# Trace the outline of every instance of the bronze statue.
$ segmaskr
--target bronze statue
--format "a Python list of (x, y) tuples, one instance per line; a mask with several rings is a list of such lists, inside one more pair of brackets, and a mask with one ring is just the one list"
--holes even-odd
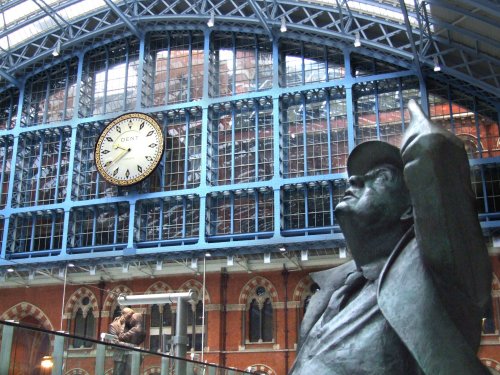
[(478, 221), (467, 156), (463, 144), (456, 136), (432, 123), (412, 99), (408, 106), (411, 117), (410, 125), (404, 135), (401, 150), (385, 142), (369, 141), (358, 145), (349, 156), (347, 166), (350, 186), (335, 211), (353, 260), (336, 268), (311, 274), (320, 289), (312, 298), (302, 324), (296, 360), (289, 375), (357, 374), (409, 375), (416, 374), (490, 374), (476, 356), (480, 341), (482, 317), (490, 299), (491, 279), (491, 265)]
[[(108, 332), (117, 337), (115, 343), (136, 346), (140, 345), (144, 341), (146, 334), (144, 327), (142, 314), (135, 312), (132, 308), (125, 307), (122, 311), (120, 316), (114, 319), (110, 325)], [(130, 373), (129, 357), (127, 353), (124, 349), (115, 349), (113, 353), (114, 366), (113, 371), (113, 375), (118, 375)]]

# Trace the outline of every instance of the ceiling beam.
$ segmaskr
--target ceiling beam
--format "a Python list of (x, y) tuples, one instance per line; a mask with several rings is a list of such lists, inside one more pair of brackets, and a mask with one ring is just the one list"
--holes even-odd
[(259, 8), (255, 2), (255, 0), (249, 0), (249, 2), (251, 6), (254, 11), (255, 15), (259, 20), (262, 26), (263, 26), (267, 33), (271, 42), (273, 39), (273, 35), (272, 31), (269, 27), (268, 23), (267, 22), (267, 17), (264, 16), (261, 9)]
[(21, 88), (21, 83), (17, 80), (11, 75), (7, 73), (2, 69), (0, 69), (0, 76), (5, 79), (9, 82), (15, 85), (16, 87)]
[(104, 0), (104, 1), (108, 6), (125, 24), (133, 33), (137, 38), (141, 39), (143, 35), (143, 33), (139, 30), (135, 24), (133, 24), (127, 16), (110, 0)]

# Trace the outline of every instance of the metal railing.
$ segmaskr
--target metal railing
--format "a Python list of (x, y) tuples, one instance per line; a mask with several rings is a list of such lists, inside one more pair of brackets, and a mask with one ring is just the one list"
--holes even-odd
[(0, 321), (1, 342), (0, 351), (0, 375), (17, 374), (29, 374), (58, 375), (78, 373), (86, 373), (98, 375), (140, 375), (154, 373), (164, 375), (236, 375), (251, 374), (251, 372), (243, 371), (233, 368), (221, 367), (214, 364), (206, 363), (148, 351), (135, 347), (109, 343), (59, 332), (50, 331), (40, 328), (25, 326), (12, 321)]

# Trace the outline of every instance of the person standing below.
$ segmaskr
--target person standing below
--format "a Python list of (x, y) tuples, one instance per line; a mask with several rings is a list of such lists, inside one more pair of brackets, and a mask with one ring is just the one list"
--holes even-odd
[[(142, 314), (136, 313), (133, 309), (126, 307), (122, 311), (120, 316), (114, 319), (114, 321), (110, 324), (108, 332), (118, 338), (116, 343), (136, 346), (140, 345), (144, 341), (146, 334), (144, 327)], [(113, 356), (114, 364), (113, 375), (121, 375), (130, 373), (129, 357), (124, 349), (115, 349)]]
[(480, 341), (482, 319), (491, 296), (491, 265), (478, 220), (470, 178), (470, 169), (463, 143), (453, 134), (432, 123), (414, 101), (410, 100), (408, 107), (411, 117), (410, 125), (404, 135), (401, 149), (381, 141), (370, 141), (359, 144), (350, 154), (347, 163), (350, 186), (335, 209), (335, 215), (343, 232), (353, 260), (335, 268), (311, 274), (320, 289), (311, 299), (301, 327), (296, 359), (289, 375), (327, 374), (332, 375), (438, 375), (485, 375), (489, 373), (476, 356)]

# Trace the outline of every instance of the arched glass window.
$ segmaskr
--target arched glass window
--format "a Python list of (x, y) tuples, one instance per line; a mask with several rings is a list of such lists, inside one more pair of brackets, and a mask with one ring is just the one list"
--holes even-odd
[[(200, 351), (202, 350), (203, 322), (203, 301), (199, 300), (196, 304), (191, 304), (191, 312), (188, 316), (188, 337), (189, 341), (188, 346), (188, 350)], [(205, 324), (207, 323), (206, 314), (205, 316)], [(205, 340), (206, 338), (206, 331), (205, 333)]]
[[(75, 336), (86, 337), (93, 337), (94, 335), (95, 321), (92, 308), (88, 309), (85, 314), (81, 307), (79, 308), (75, 314), (74, 323), (74, 328), (73, 332)], [(92, 342), (81, 339), (73, 339), (73, 348), (87, 348), (92, 347)]]
[(155, 304), (151, 306), (150, 323), (150, 345), (149, 350), (153, 351), (157, 351), (165, 353), (169, 352), (172, 346), (171, 339), (173, 334), (172, 323), (172, 313), (170, 304), (158, 305)]
[(248, 334), (248, 338), (249, 342), (272, 342), (274, 337), (273, 322), (273, 311), (272, 302), (267, 291), (264, 287), (260, 286), (256, 288), (254, 298), (252, 298), (248, 308), (249, 327)]

